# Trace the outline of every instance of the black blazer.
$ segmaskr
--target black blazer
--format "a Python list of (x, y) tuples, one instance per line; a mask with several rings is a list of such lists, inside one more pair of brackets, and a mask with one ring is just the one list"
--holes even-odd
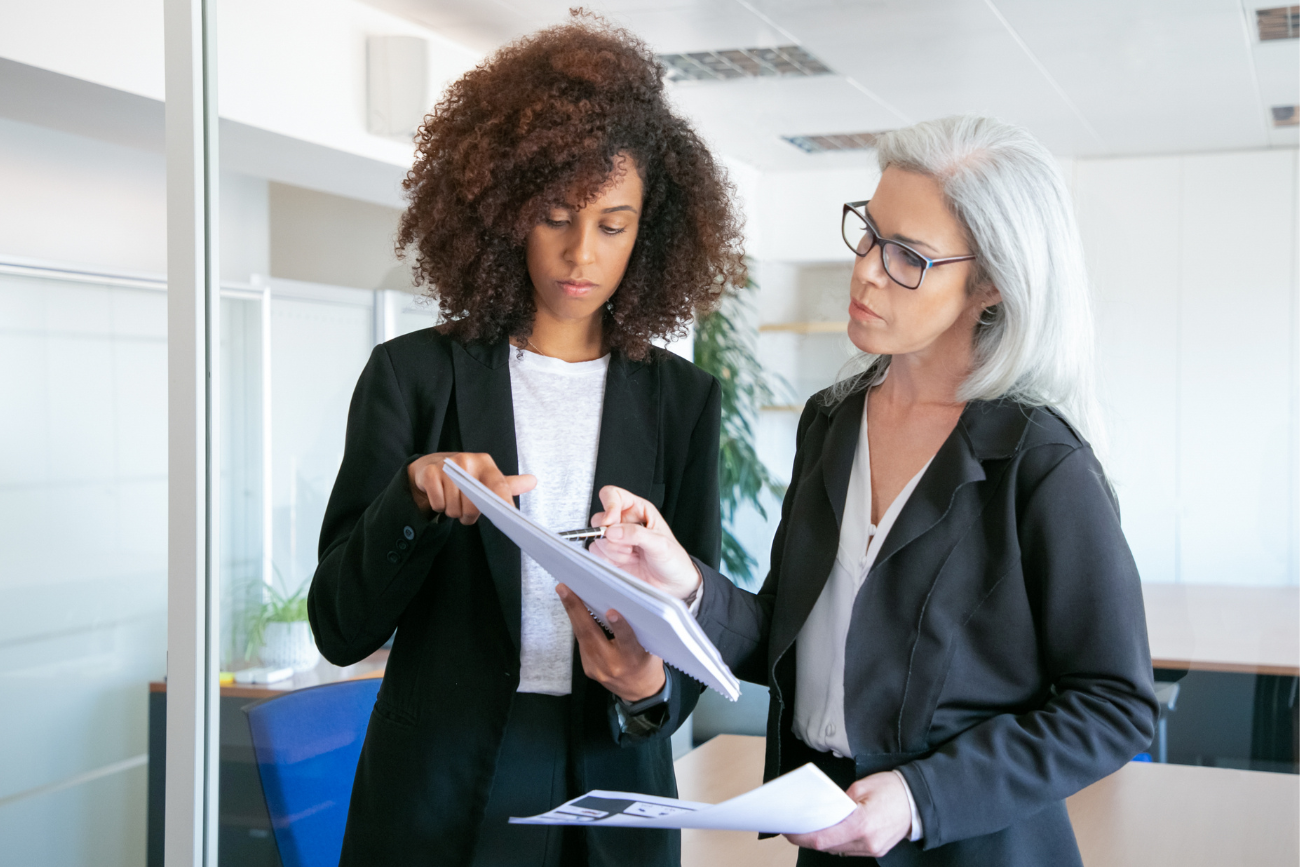
[[(1117, 506), (1091, 449), (1054, 412), (1009, 401), (971, 402), (900, 513), (854, 603), (845, 664), (845, 720), (857, 778), (896, 767), (910, 784), (925, 834), (917, 844), (904, 841), (879, 861), (887, 865), (950, 865), (1004, 867), (1081, 864), (1063, 799), (1117, 769), (1151, 743), (1157, 711), (1138, 573), (1121, 529)], [(831, 571), (864, 404), (861, 392), (828, 409), (819, 394), (809, 401), (799, 423), (797, 452), (765, 583), (757, 595), (739, 589), (707, 566), (699, 620), (739, 677), (771, 686), (765, 776), (769, 779), (804, 762), (812, 751), (792, 736), (797, 636)]]
[[(409, 494), (406, 465), (423, 454), (450, 451), (487, 452), (506, 475), (518, 472), (507, 344), (463, 346), (431, 328), (377, 346), (358, 382), (350, 407), (344, 458), (324, 517), (319, 558), (308, 601), (312, 629), (324, 657), (339, 665), (353, 664), (379, 648), (398, 629), (357, 768), (342, 856), (342, 865), (459, 865), (471, 859), (496, 767), (496, 757), (518, 681), (521, 607), (520, 550), (484, 518), (471, 526), (423, 517)], [(721, 550), (717, 460), (721, 393), (714, 378), (681, 359), (657, 348), (642, 363), (614, 354), (607, 375), (591, 510), (603, 509), (595, 493), (606, 484), (619, 485), (655, 502), (689, 552), (715, 566)], [(595, 788), (676, 795), (669, 736), (697, 703), (700, 685), (674, 670), (669, 722), (654, 736), (639, 741), (619, 734), (610, 693), (586, 677), (575, 649), (570, 745), (577, 776), (569, 782), (577, 794)], [(590, 865), (677, 865), (680, 851), (678, 833), (586, 829)]]

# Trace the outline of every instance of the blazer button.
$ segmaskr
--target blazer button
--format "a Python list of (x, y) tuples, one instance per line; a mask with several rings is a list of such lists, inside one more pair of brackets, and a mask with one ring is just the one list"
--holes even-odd
[(408, 540), (413, 540), (415, 535), (413, 528), (409, 526), (403, 527), (403, 533), (404, 537)]
[(400, 551), (406, 551), (409, 547), (409, 543), (404, 540), (399, 540), (396, 545), (396, 548)]
[(400, 558), (396, 551), (391, 551), (387, 553), (387, 558), (390, 563), (395, 563), (399, 562)]

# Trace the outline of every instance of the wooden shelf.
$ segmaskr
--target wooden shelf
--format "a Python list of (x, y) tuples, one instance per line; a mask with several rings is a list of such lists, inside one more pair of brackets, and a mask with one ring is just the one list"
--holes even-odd
[(810, 321), (806, 322), (795, 322), (767, 323), (759, 325), (759, 332), (785, 332), (801, 334), (845, 334), (847, 327), (848, 321)]

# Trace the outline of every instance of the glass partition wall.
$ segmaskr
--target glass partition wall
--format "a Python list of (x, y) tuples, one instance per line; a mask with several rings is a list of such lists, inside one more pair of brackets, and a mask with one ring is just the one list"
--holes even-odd
[(435, 323), (432, 307), (413, 293), (408, 268), (393, 252), (402, 205), (400, 182), (412, 159), (414, 122), (402, 134), (376, 135), (367, 126), (365, 99), (371, 37), (411, 29), (398, 19), (358, 3), (300, 8), (311, 20), (312, 42), (276, 31), (244, 4), (221, 4), (218, 28), (216, 95), (223, 120), (210, 186), (219, 196), (216, 223), (220, 282), (220, 399), (214, 407), (220, 436), (212, 474), (220, 477), (220, 618), (217, 774), (221, 785), (215, 813), (218, 862), (225, 865), (278, 865), (273, 820), (259, 778), (246, 710), (253, 703), (294, 690), (382, 672), (387, 651), (342, 669), (319, 657), (306, 618), (305, 597), (315, 570), (322, 519), (343, 455), (348, 407), (358, 378), (376, 343)]
[(0, 728), (0, 860), (7, 864), (134, 866), (144, 861), (148, 727), (147, 683), (161, 680), (165, 669), (167, 597), (166, 296), (162, 280), (0, 264), (0, 515)]

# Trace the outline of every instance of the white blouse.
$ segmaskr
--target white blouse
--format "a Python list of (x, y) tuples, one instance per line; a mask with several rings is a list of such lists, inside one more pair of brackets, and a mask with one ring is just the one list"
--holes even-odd
[[(859, 437), (849, 480), (836, 558), (824, 588), (798, 635), (796, 659), (797, 684), (792, 732), (813, 749), (831, 752), (840, 758), (852, 756), (845, 724), (844, 705), (845, 650), (855, 599), (898, 516), (934, 457), (910, 480), (882, 515), (879, 525), (871, 524), (872, 504), (870, 451), (866, 408), (864, 404)], [(908, 796), (912, 814), (911, 841), (922, 837), (920, 816), (905, 778), (895, 770)]]

